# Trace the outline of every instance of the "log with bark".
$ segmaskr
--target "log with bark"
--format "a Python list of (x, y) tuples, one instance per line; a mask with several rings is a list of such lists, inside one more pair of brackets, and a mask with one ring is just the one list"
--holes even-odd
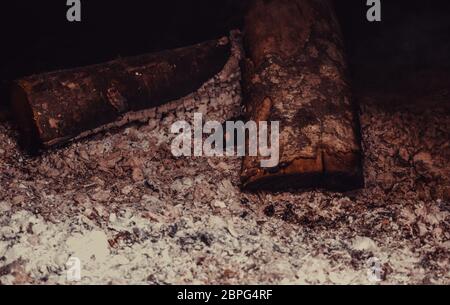
[(31, 76), (15, 81), (12, 94), (12, 108), (20, 130), (20, 144), (32, 154), (42, 149), (64, 144), (75, 138), (90, 135), (103, 126), (121, 119), (128, 112), (134, 112), (158, 106), (166, 102), (180, 98), (196, 90), (221, 70), (230, 55), (230, 40), (223, 38), (183, 48), (129, 58), (125, 58), (98, 65)]
[(244, 102), (247, 119), (257, 121), (280, 121), (280, 164), (274, 168), (261, 168), (261, 157), (246, 157), (243, 162), (243, 167), (241, 176), (244, 188), (252, 190), (266, 189), (275, 190), (294, 188), (324, 187), (330, 189), (342, 191), (358, 188), (363, 185), (358, 117), (351, 95), (347, 75), (347, 66), (344, 56), (344, 49), (340, 29), (331, 4), (328, 0), (256, 0), (251, 3), (245, 20), (244, 43), (247, 56), (243, 64), (243, 80)]

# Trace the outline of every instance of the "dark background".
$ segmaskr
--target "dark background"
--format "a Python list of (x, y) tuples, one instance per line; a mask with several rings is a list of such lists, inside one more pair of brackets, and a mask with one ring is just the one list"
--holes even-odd
[[(82, 23), (69, 23), (66, 19), (66, 0), (47, 0), (43, 1), (2, 1), (0, 11), (1, 52), (0, 63), (0, 104), (8, 100), (7, 94), (11, 80), (30, 74), (103, 62), (117, 57), (137, 54), (182, 46), (225, 35), (230, 29), (242, 26), (242, 15), (248, 0), (198, 0), (132, 1), (82, 0)], [(357, 85), (387, 90), (395, 84), (413, 79), (420, 83), (425, 78), (424, 89), (430, 87), (429, 82), (445, 83), (450, 77), (450, 1), (438, 0), (423, 1), (391, 0), (382, 0), (382, 23), (369, 23), (366, 19), (366, 0), (335, 0), (335, 4), (342, 26), (347, 45), (348, 56), (354, 81)]]

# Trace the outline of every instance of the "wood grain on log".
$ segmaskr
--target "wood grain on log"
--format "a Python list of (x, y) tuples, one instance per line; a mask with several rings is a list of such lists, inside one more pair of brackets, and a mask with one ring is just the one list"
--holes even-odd
[(210, 41), (188, 47), (135, 57), (120, 59), (103, 64), (27, 77), (16, 81), (12, 93), (12, 108), (20, 129), (22, 147), (33, 153), (41, 149), (63, 144), (80, 135), (88, 135), (90, 131), (120, 119), (127, 112), (147, 109), (184, 96), (198, 89), (201, 85), (220, 71), (226, 63), (230, 53), (230, 41), (226, 38)]
[(251, 5), (245, 19), (245, 46), (247, 57), (244, 61), (243, 78), (244, 101), (247, 119), (257, 121), (280, 121), (280, 163), (278, 167), (266, 169), (260, 167), (261, 157), (246, 157), (243, 162), (242, 179), (244, 188), (279, 190), (289, 188), (323, 187), (342, 191), (361, 187), (363, 183), (358, 119), (352, 100), (347, 77), (347, 67), (344, 56), (342, 39), (339, 26), (330, 3), (326, 0), (254, 0)]

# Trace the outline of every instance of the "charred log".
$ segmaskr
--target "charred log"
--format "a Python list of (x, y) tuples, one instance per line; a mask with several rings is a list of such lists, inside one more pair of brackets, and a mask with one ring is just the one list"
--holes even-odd
[(194, 91), (223, 68), (230, 54), (230, 43), (227, 38), (198, 44), (193, 46), (130, 58), (125, 58), (98, 65), (31, 76), (16, 81), (12, 92), (12, 108), (20, 129), (21, 138), (20, 142), (25, 149), (32, 152), (66, 143), (76, 137), (88, 135), (99, 127), (118, 120), (128, 112), (138, 111), (158, 106), (169, 101), (177, 99)]
[(243, 79), (244, 101), (247, 119), (257, 121), (280, 121), (280, 164), (275, 168), (264, 168), (260, 166), (261, 157), (246, 157), (243, 162), (243, 167), (241, 176), (244, 188), (253, 190), (258, 189), (278, 190), (292, 188), (324, 187), (342, 191), (361, 187), (363, 183), (358, 119), (352, 99), (347, 77), (347, 66), (344, 56), (344, 49), (340, 29), (331, 4), (326, 0), (254, 0), (249, 8), (245, 22), (245, 45), (247, 57), (244, 63)]

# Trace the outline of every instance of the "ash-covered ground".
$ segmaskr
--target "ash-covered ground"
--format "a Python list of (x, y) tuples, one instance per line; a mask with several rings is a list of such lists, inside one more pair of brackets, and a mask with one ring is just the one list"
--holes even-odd
[[(15, 128), (9, 123), (0, 123), (0, 283), (5, 284), (127, 284), (304, 284), (309, 283), (364, 284), (368, 283), (450, 284), (450, 132), (449, 91), (440, 91), (431, 96), (405, 100), (401, 94), (397, 96), (358, 92), (357, 96), (361, 109), (362, 138), (365, 154), (366, 188), (346, 194), (315, 190), (280, 193), (245, 193), (240, 190), (239, 174), (241, 162), (240, 158), (174, 158), (171, 152), (171, 123), (181, 119), (192, 120), (194, 112), (202, 112), (207, 119), (225, 120), (238, 116), (241, 102), (238, 61), (240, 55), (237, 49), (224, 70), (196, 93), (149, 114), (149, 120), (74, 143), (67, 147), (47, 152), (38, 157), (28, 157), (17, 148)], [(82, 282), (68, 282), (66, 264), (71, 256), (81, 259)]]

